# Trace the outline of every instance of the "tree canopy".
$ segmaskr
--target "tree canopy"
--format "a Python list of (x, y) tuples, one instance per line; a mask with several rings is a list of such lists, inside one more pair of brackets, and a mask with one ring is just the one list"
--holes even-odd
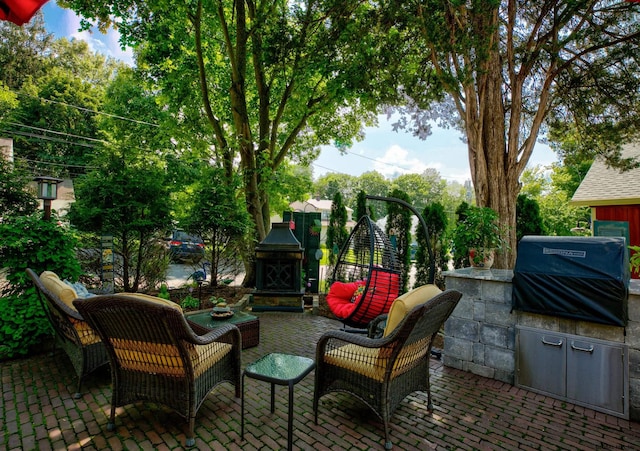
[(368, 2), (337, 2), (330, 0), (292, 2), (283, 0), (259, 2), (240, 0), (197, 1), (178, 3), (161, 0), (68, 0), (63, 3), (89, 20), (96, 20), (101, 28), (116, 23), (123, 43), (134, 48), (138, 68), (157, 84), (180, 125), (207, 140), (212, 157), (224, 166), (229, 181), (235, 172), (241, 173), (247, 209), (255, 224), (255, 238), (259, 241), (265, 238), (270, 226), (270, 184), (275, 183), (277, 170), (287, 159), (303, 163), (312, 161), (319, 153), (319, 145), (334, 142), (345, 147), (360, 136), (362, 124), (375, 121), (370, 93), (377, 88), (389, 89), (386, 84), (377, 83), (376, 75), (381, 67), (387, 68), (389, 62), (377, 57), (380, 39), (376, 32), (380, 27), (374, 6)]
[[(411, 111), (429, 111), (427, 115), (413, 114), (418, 123), (431, 119), (445, 120), (461, 128), (466, 134), (472, 180), (478, 205), (490, 207), (499, 213), (502, 225), (510, 229), (509, 247), (515, 252), (515, 227), (516, 199), (520, 191), (519, 178), (528, 163), (540, 133), (550, 120), (572, 120), (582, 127), (597, 126), (599, 132), (591, 135), (610, 136), (604, 133), (616, 120), (616, 112), (637, 107), (640, 88), (637, 39), (640, 35), (637, 7), (631, 2), (604, 0), (553, 0), (542, 2), (524, 2), (517, 0), (474, 0), (465, 2), (444, 0), (390, 0), (384, 4), (394, 28), (413, 32), (412, 44), (424, 54), (424, 65), (434, 67), (438, 82), (448, 95), (449, 102), (434, 108), (431, 96), (423, 96), (424, 90), (405, 85)], [(510, 268), (515, 260), (515, 253), (504, 254), (498, 264)], [(422, 71), (414, 75), (420, 79)]]

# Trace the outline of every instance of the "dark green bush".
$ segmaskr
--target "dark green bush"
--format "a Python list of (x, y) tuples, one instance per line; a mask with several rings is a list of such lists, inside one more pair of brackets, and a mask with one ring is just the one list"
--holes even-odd
[(0, 262), (6, 282), (0, 294), (0, 360), (27, 354), (32, 347), (41, 342), (44, 336), (52, 333), (34, 287), (25, 272), (25, 268), (30, 268), (39, 274), (45, 270), (55, 271), (60, 278), (76, 281), (80, 273), (80, 267), (75, 256), (75, 240), (72, 233), (53, 220), (47, 221), (42, 219), (41, 212), (30, 216), (10, 217), (0, 224), (0, 235), (2, 239), (0, 246)]

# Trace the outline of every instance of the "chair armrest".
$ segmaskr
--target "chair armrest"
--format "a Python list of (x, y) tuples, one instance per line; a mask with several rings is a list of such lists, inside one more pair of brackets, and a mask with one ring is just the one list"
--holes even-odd
[(322, 336), (321, 336), (317, 344), (316, 353), (316, 362), (321, 361), (327, 347), (329, 346), (333, 348), (349, 344), (352, 344), (368, 348), (379, 348), (388, 344), (391, 341), (388, 337), (376, 339), (367, 337), (359, 334), (355, 334), (344, 331), (336, 330), (325, 332)]
[(188, 341), (197, 345), (205, 345), (217, 341), (221, 341), (240, 346), (241, 344), (241, 335), (239, 329), (234, 324), (229, 324), (213, 329), (209, 329), (193, 322), (185, 318), (186, 321), (190, 328), (191, 335), (187, 337)]
[(370, 322), (368, 326), (367, 335), (370, 338), (381, 338), (383, 335), (387, 320), (389, 314), (381, 314)]

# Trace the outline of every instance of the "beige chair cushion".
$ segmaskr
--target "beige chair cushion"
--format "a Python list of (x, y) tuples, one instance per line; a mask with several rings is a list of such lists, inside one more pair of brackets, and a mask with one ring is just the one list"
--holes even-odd
[(182, 313), (183, 312), (182, 307), (178, 304), (172, 301), (157, 297), (145, 294), (139, 293), (131, 293), (123, 292), (121, 293), (117, 293), (117, 295), (121, 295), (149, 301), (162, 305), (165, 305), (176, 309)]
[(45, 271), (40, 275), (40, 279), (47, 290), (59, 299), (66, 305), (72, 309), (76, 310), (72, 302), (78, 297), (74, 289), (67, 284), (60, 280), (56, 273), (49, 271)]
[[(170, 376), (185, 377), (185, 369), (177, 345), (147, 342), (111, 338), (115, 353), (120, 364), (124, 369), (146, 373), (152, 373)], [(190, 343), (185, 343), (190, 356), (195, 378), (200, 375), (232, 350), (232, 344), (220, 342), (213, 342), (206, 345), (194, 345)]]
[[(59, 279), (56, 273), (49, 271), (45, 271), (40, 275), (40, 279), (47, 290), (75, 311), (77, 311), (72, 301), (78, 298), (75, 290), (67, 284)], [(83, 346), (91, 345), (100, 342), (100, 338), (88, 324), (86, 321), (68, 317), (73, 326), (78, 334), (80, 341)]]
[[(346, 369), (360, 374), (379, 382), (384, 380), (385, 372), (389, 364), (389, 358), (393, 350), (394, 345), (380, 348), (370, 348), (353, 344), (349, 344), (333, 349), (326, 353), (323, 358), (326, 363)], [(395, 361), (391, 375), (392, 379), (412, 368), (418, 360), (423, 358), (427, 352), (428, 347), (431, 337), (425, 337), (418, 341), (401, 349), (399, 354)]]
[(78, 320), (74, 318), (69, 317), (70, 320), (78, 334), (78, 335), (83, 346), (91, 345), (97, 343), (101, 341), (101, 339), (89, 325), (86, 321), (82, 320)]
[(328, 364), (347, 369), (363, 375), (379, 382), (383, 380), (385, 369), (385, 359), (379, 359), (381, 348), (369, 348), (353, 344), (347, 344), (347, 345), (332, 349), (323, 356), (324, 361)]
[(383, 335), (385, 337), (390, 334), (413, 308), (431, 299), (442, 292), (436, 285), (430, 284), (418, 287), (400, 296), (393, 302), (389, 312)]

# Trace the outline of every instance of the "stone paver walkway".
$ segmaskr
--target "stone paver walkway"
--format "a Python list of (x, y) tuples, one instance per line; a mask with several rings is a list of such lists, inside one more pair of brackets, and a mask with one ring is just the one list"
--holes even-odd
[[(563, 402), (502, 383), (445, 367), (438, 360), (432, 360), (432, 388), (436, 410), (430, 415), (426, 409), (426, 394), (417, 392), (407, 397), (392, 417), (392, 436), (395, 450), (640, 450), (640, 424)], [(46, 354), (0, 363), (2, 390), (0, 408), (3, 430), (0, 436), (0, 450), (122, 450), (183, 449), (187, 424), (181, 417), (162, 407), (145, 404), (130, 405), (117, 410), (116, 431), (106, 431), (111, 391), (108, 369), (87, 378), (82, 399), (73, 399), (76, 377), (66, 356), (59, 351), (53, 356)], [(270, 385), (248, 380), (245, 441), (240, 442), (240, 400), (233, 397), (233, 390), (227, 383), (213, 390), (199, 411), (196, 423), (196, 449), (233, 450), (266, 450), (286, 448), (287, 424), (287, 387), (276, 387), (276, 414), (269, 413)], [(356, 450), (383, 449), (383, 435), (380, 421), (365, 406), (345, 395), (330, 395), (321, 399), (318, 425), (314, 425), (312, 409), (313, 372), (295, 387), (294, 426), (294, 449), (315, 450)], [(269, 352), (285, 352), (315, 358), (315, 344), (323, 331), (339, 328), (341, 323), (322, 317), (308, 314), (261, 312), (261, 345), (243, 351), (243, 366)]]

